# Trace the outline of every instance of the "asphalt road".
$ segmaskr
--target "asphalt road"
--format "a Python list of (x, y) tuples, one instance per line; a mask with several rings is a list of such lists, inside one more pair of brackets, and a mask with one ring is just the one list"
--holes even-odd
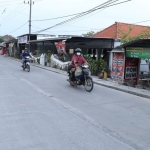
[(35, 67), (31, 66), (31, 72), (23, 71), (19, 62), (0, 56), (0, 150), (149, 150), (150, 136), (150, 100), (126, 93), (101, 86), (95, 84), (93, 91), (89, 93), (85, 91), (84, 87), (71, 87), (67, 81), (66, 82), (67, 76), (63, 75)]

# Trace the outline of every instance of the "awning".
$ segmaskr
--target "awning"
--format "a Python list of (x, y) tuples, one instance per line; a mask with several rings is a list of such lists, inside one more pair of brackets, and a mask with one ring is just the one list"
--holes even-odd
[(134, 40), (130, 42), (128, 42), (117, 47), (118, 48), (132, 47), (149, 47), (150, 49), (150, 39), (137, 39), (139, 40)]

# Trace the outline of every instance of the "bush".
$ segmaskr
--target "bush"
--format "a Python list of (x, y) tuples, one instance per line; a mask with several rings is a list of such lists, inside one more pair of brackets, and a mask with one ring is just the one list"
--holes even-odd
[(37, 58), (37, 61), (39, 65), (40, 63), (40, 58)]
[(87, 61), (90, 65), (89, 68), (91, 72), (91, 74), (98, 75), (101, 73), (105, 72), (109, 73), (110, 71), (108, 67), (107, 66), (107, 62), (101, 58), (102, 59), (96, 60), (93, 59), (89, 56), (85, 56), (85, 57)]

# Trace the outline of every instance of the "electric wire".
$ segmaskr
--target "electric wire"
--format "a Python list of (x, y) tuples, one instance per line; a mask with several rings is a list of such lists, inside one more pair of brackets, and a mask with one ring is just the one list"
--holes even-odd
[(18, 30), (22, 27), (28, 23), (27, 21), (25, 24), (24, 22), (24, 24), (13, 31), (7, 34), (8, 35)]
[[(80, 15), (87, 12), (87, 11), (85, 11), (83, 12), (77, 13), (69, 15), (67, 15), (59, 17), (52, 18), (48, 19), (38, 20), (31, 20), (34, 21), (42, 21), (51, 20), (63, 18), (71, 16)], [(93, 9), (99, 6), (100, 5), (97, 6), (93, 8), (91, 8)], [(90, 8), (90, 10), (88, 10), (88, 11), (92, 10)], [(111, 1), (113, 0), (108, 0)], [(107, 2), (103, 3), (104, 4)], [(117, 0), (117, 1), (118, 1), (119, 0)], [(101, 5), (102, 5), (102, 4), (101, 3)]]
[(18, 15), (20, 15), (20, 12), (24, 11), (27, 7), (28, 7), (30, 6), (26, 6), (26, 7), (18, 12), (16, 13), (18, 14), (14, 14), (9, 20), (7, 19), (4, 23), (4, 24), (12, 19)]
[[(18, 8), (20, 9), (20, 8), (22, 8), (22, 6), (25, 6), (21, 4), (19, 5), (9, 14), (6, 17), (0, 20), (1, 23), (3, 21), (10, 17), (13, 13), (16, 13), (18, 11)], [(22, 5), (22, 6), (21, 5)]]
[[(108, 7), (123, 3), (125, 2), (132, 1), (130, 0), (129, 0), (115, 4), (114, 3), (113, 5), (114, 2), (119, 1), (117, 0), (114, 1), (110, 0), (106, 2), (91, 9), (87, 11), (76, 16), (64, 21), (52, 26), (42, 30), (35, 32), (38, 33), (39, 33), (47, 30), (53, 28), (57, 26), (59, 26), (63, 24), (71, 21), (83, 16), (93, 12), (99, 9), (105, 8)], [(113, 4), (111, 5), (109, 4)]]
[(87, 14), (88, 13), (89, 13), (100, 6), (102, 6), (111, 2), (113, 0), (110, 0), (106, 2), (91, 9), (87, 11), (79, 13), (80, 14), (67, 20), (59, 23), (55, 25), (48, 28), (44, 29), (40, 31), (36, 31), (39, 32), (37, 33), (45, 31), (54, 27), (61, 25), (65, 23), (73, 20)]
[[(95, 15), (96, 13), (100, 13), (99, 12), (104, 10), (105, 9), (107, 8), (105, 7), (101, 9), (97, 12), (93, 13), (92, 14), (85, 17), (83, 18), (82, 16), (82, 21), (88, 17)], [(125, 2), (116, 3), (112, 5), (109, 5), (109, 7), (123, 3), (127, 2), (128, 1), (123, 1)], [(119, 0), (115, 0), (117, 1)], [(107, 7), (108, 7), (108, 6), (107, 5)], [(97, 10), (98, 10), (98, 9), (97, 8)], [(78, 19), (78, 21), (79, 21), (79, 20)]]

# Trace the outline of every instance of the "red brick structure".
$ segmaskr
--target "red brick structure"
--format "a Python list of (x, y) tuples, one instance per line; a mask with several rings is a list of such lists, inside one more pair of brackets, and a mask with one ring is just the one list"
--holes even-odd
[(145, 26), (130, 24), (118, 22), (115, 22), (114, 24), (108, 27), (94, 35), (93, 37), (98, 37), (98, 38), (102, 37), (106, 38), (105, 37), (111, 38), (120, 39), (120, 37), (123, 35), (119, 32), (120, 33), (116, 32), (120, 30), (127, 33), (129, 32), (129, 29), (131, 26), (132, 30), (129, 35), (129, 37), (134, 37), (138, 35), (140, 35), (138, 34), (142, 31), (150, 30), (150, 28), (147, 26)]

